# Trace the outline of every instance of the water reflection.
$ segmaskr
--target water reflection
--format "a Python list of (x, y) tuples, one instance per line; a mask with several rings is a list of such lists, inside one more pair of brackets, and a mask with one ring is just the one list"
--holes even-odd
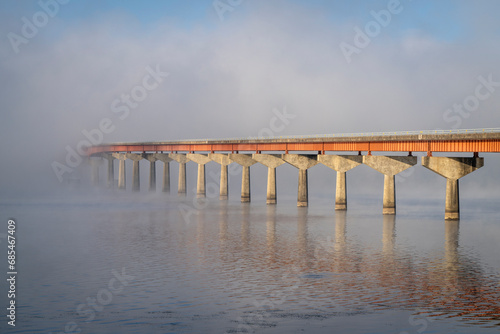
[(276, 205), (268, 205), (267, 208), (266, 230), (267, 252), (266, 256), (272, 264), (276, 259), (275, 255), (276, 253)]
[[(253, 280), (271, 282), (278, 285), (282, 282), (298, 287), (290, 296), (290, 300), (306, 300), (309, 309), (328, 310), (339, 306), (347, 310), (357, 310), (361, 307), (369, 307), (373, 309), (403, 309), (414, 310), (429, 317), (454, 317), (465, 321), (490, 325), (500, 320), (498, 276), (486, 273), (479, 260), (473, 258), (469, 252), (462, 252), (459, 245), (459, 222), (447, 222), (443, 225), (444, 235), (442, 252), (415, 251), (403, 243), (398, 243), (397, 217), (389, 215), (374, 219), (372, 228), (365, 233), (377, 233), (377, 222), (381, 245), (376, 247), (360, 240), (357, 235), (349, 233), (350, 227), (360, 223), (355, 219), (351, 219), (347, 212), (336, 212), (333, 221), (331, 217), (313, 217), (307, 208), (298, 208), (295, 214), (278, 213), (275, 206), (269, 206), (258, 214), (251, 211), (249, 205), (242, 205), (228, 227), (227, 208), (220, 208), (218, 239), (225, 250), (218, 255), (224, 266), (229, 269), (235, 258), (227, 255), (233, 253), (249, 280), (250, 272), (258, 272)], [(229, 234), (232, 222), (241, 221), (241, 231), (239, 236)], [(197, 233), (205, 233), (200, 227)]]
[(225, 244), (226, 240), (228, 240), (228, 218), (227, 201), (221, 201), (220, 205), (219, 214), (219, 238), (221, 245)]
[(248, 203), (242, 203), (241, 208), (241, 242), (243, 246), (247, 249), (249, 245), (250, 237), (250, 204)]
[(382, 236), (383, 248), (382, 250), (384, 255), (388, 257), (394, 257), (394, 250), (396, 235), (396, 228), (395, 230), (396, 223), (396, 219), (395, 215), (383, 215), (383, 231)]

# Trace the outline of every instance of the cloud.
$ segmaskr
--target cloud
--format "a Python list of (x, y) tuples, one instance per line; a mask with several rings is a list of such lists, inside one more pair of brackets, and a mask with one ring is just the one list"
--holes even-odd
[[(144, 26), (131, 12), (119, 9), (73, 22), (66, 19), (63, 10), (16, 55), (5, 38), (1, 43), (0, 60), (1, 141), (0, 148), (9, 158), (1, 161), (0, 172), (9, 176), (0, 180), (2, 192), (28, 192), (35, 186), (51, 187), (58, 182), (49, 165), (53, 160), (64, 161), (66, 145), (74, 147), (83, 137), (82, 130), (96, 128), (102, 118), (111, 118), (117, 129), (105, 137), (105, 141), (140, 141), (199, 138), (244, 137), (257, 134), (273, 116), (272, 109), (284, 107), (298, 117), (280, 134), (302, 134), (449, 128), (451, 124), (442, 119), (444, 111), (473, 92), (478, 76), (491, 74), (500, 81), (497, 63), (500, 48), (488, 38), (459, 38), (446, 42), (432, 29), (405, 26), (405, 21), (417, 15), (419, 3), (405, 3), (405, 9), (348, 64), (339, 47), (341, 41), (352, 43), (355, 33), (354, 26), (370, 20), (370, 10), (382, 10), (387, 4), (382, 2), (355, 7), (358, 12), (354, 13), (343, 7), (344, 19), (334, 17), (335, 6), (324, 4), (308, 7), (306, 2), (282, 2), (252, 1), (241, 4), (221, 23), (212, 11), (205, 19), (187, 26), (172, 17), (153, 25)], [(112, 109), (112, 103), (141, 83), (147, 73), (146, 66), (158, 66), (170, 76), (122, 121)], [(498, 23), (489, 7), (497, 7), (494, 2), (479, 6), (463, 2), (456, 4), (458, 13), (468, 13), (460, 24), (463, 31), (474, 36), (498, 36)], [(499, 91), (462, 123), (465, 128), (495, 126), (498, 122), (497, 108), (500, 100)], [(20, 19), (12, 19), (13, 12), (8, 12), (9, 19), (0, 24), (0, 33), (4, 36), (11, 31), (19, 31), (21, 16), (33, 14), (23, 7), (14, 11)], [(356, 14), (363, 19), (351, 20)]]

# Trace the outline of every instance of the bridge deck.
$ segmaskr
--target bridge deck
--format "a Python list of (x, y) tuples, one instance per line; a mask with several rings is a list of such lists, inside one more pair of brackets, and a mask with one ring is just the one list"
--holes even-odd
[(157, 142), (127, 143), (116, 143), (104, 144), (91, 147), (87, 150), (88, 155), (106, 152), (245, 152), (280, 151), (287, 153), (291, 151), (317, 151), (323, 153), (328, 151), (405, 152), (451, 152), (500, 153), (500, 128), (494, 129), (484, 129), (411, 131), (372, 133), (314, 135), (277, 137), (269, 138), (256, 138), (198, 139)]

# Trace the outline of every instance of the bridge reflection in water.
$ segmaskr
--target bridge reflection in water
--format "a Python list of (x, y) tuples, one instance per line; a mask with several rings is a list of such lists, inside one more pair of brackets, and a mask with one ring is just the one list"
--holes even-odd
[[(256, 296), (256, 304), (263, 305), (275, 315), (284, 310), (288, 312), (308, 310), (316, 316), (333, 316), (340, 313), (359, 312), (363, 310), (408, 310), (431, 321), (441, 318), (451, 318), (471, 324), (486, 326), (500, 325), (500, 291), (498, 274), (491, 271), (468, 251), (460, 247), (459, 222), (451, 221), (439, 226), (445, 230), (441, 250), (434, 248), (431, 252), (427, 248), (414, 251), (405, 239), (398, 243), (396, 216), (389, 215), (377, 217), (379, 232), (373, 233), (373, 227), (368, 231), (360, 231), (359, 217), (351, 216), (346, 211), (337, 211), (333, 219), (315, 215), (306, 208), (297, 208), (297, 213), (285, 214), (275, 206), (255, 208), (248, 203), (229, 210), (230, 204), (221, 201), (219, 211), (211, 214), (201, 211), (197, 214), (195, 240), (185, 241), (196, 246), (199, 265), (212, 267), (228, 290), (240, 295), (242, 286), (249, 290), (247, 297)], [(218, 258), (214, 259), (209, 253), (218, 246)], [(214, 224), (213, 219), (219, 220), (218, 224)], [(218, 245), (212, 244), (218, 239)], [(351, 226), (355, 232), (350, 233)]]

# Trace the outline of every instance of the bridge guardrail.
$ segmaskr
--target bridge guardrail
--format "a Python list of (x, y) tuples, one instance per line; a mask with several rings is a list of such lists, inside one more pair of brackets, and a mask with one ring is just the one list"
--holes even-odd
[(323, 137), (327, 138), (342, 137), (357, 137), (380, 136), (407, 135), (418, 135), (422, 134), (426, 135), (439, 134), (451, 134), (486, 133), (493, 133), (500, 132), (500, 128), (481, 128), (479, 129), (462, 129), (440, 130), (428, 130), (406, 131), (395, 131), (375, 132), (353, 133), (324, 134), (306, 135), (292, 135), (268, 137), (263, 137), (251, 136), (243, 138), (239, 137), (202, 139), (188, 139), (169, 141), (172, 142), (182, 142), (191, 141), (195, 142), (216, 141), (225, 141), (261, 139), (296, 139), (319, 138)]

